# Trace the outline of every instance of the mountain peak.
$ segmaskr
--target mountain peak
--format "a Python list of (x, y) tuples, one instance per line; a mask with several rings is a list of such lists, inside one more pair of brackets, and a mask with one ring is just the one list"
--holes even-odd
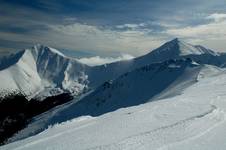
[(172, 40), (168, 42), (167, 42), (152, 52), (157, 51), (157, 53), (173, 53), (179, 56), (194, 55), (200, 55), (204, 54), (217, 55), (217, 53), (203, 47), (199, 46), (195, 46), (191, 44), (187, 43), (182, 40), (178, 38), (176, 38)]
[(181, 40), (179, 38), (175, 38), (172, 40), (168, 42), (171, 42), (177, 43)]
[(47, 53), (51, 53), (59, 55), (65, 57), (65, 55), (58, 50), (44, 45), (38, 44), (37, 44), (33, 46), (32, 49), (33, 51), (34, 49), (37, 54), (44, 53), (44, 52)]
[(182, 39), (178, 38), (174, 38), (174, 39), (167, 42), (166, 43), (176, 44), (181, 43), (185, 43)]
[[(174, 38), (174, 39), (165, 43), (166, 44), (173, 44), (171, 45), (178, 44), (182, 44), (180, 43), (188, 44), (188, 43), (185, 42), (179, 38)], [(189, 45), (190, 45), (191, 44), (189, 44)]]

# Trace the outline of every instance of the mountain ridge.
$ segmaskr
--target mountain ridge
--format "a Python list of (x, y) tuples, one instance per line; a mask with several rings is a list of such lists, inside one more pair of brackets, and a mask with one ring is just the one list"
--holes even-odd
[[(127, 72), (143, 66), (149, 64), (161, 62), (171, 59), (176, 59), (189, 58), (196, 62), (200, 64), (207, 64), (216, 66), (220, 67), (225, 66), (226, 58), (226, 53), (220, 53), (209, 50), (203, 47), (202, 46), (202, 50), (200, 47), (196, 48), (196, 47), (192, 45), (182, 41), (177, 38), (167, 42), (158, 48), (155, 49), (145, 55), (129, 60), (125, 61), (121, 61), (108, 64), (99, 66), (93, 66), (94, 70), (91, 74), (91, 78), (95, 78), (90, 80), (94, 81), (90, 83), (92, 87), (93, 86), (92, 84), (96, 85), (100, 85), (103, 80), (107, 81), (119, 76), (120, 75)], [(181, 52), (183, 49), (184, 51), (188, 48), (187, 52)], [(183, 48), (181, 51), (181, 47), (178, 45), (183, 45)], [(104, 76), (99, 76), (99, 74), (101, 74)], [(184, 44), (179, 44), (182, 43)], [(195, 53), (190, 53), (193, 52)]]
[[(86, 65), (80, 63), (74, 59), (65, 56), (61, 53), (54, 49), (40, 45), (36, 45), (30, 49), (26, 49), (19, 52), (13, 55), (9, 56), (8, 60), (8, 64), (3, 64), (1, 68), (3, 68), (0, 72), (0, 78), (8, 80), (8, 83), (2, 84), (1, 89), (8, 90), (12, 89), (18, 91), (23, 91), (25, 94), (30, 95), (37, 91), (44, 89), (43, 85), (47, 87), (51, 86), (67, 90), (69, 86), (73, 86), (73, 83), (70, 82), (72, 77), (74, 81), (76, 77), (76, 71), (74, 73), (68, 69), (68, 68), (73, 66), (82, 70)], [(20, 80), (24, 80), (25, 82), (19, 84)], [(77, 74), (78, 77), (82, 77), (82, 74), (80, 75)], [(83, 83), (83, 78), (79, 80)], [(79, 89), (74, 89), (77, 93)], [(35, 89), (31, 88), (33, 84)], [(30, 88), (23, 88), (27, 86)], [(7, 68), (3, 67), (3, 66), (7, 66)], [(78, 88), (80, 88), (78, 82)], [(15, 86), (9, 86), (13, 84)], [(1, 78), (1, 74), (3, 74), (2, 76)], [(38, 85), (38, 89), (36, 89)], [(4, 59), (7, 60), (7, 58)]]
[[(3, 61), (0, 60), (0, 80), (6, 78), (12, 86), (7, 87), (7, 82), (0, 87), (1, 91), (10, 89), (14, 89), (27, 93), (31, 96), (35, 96), (45, 97), (54, 94), (61, 93), (65, 91), (73, 93), (78, 96), (89, 89), (94, 89), (99, 86), (104, 82), (116, 78), (125, 73), (149, 64), (165, 61), (171, 59), (176, 59), (189, 58), (200, 64), (208, 64), (220, 67), (225, 66), (226, 58), (226, 54), (215, 52), (201, 46), (195, 46), (187, 43), (177, 38), (164, 44), (145, 55), (129, 60), (116, 62), (98, 66), (91, 67), (81, 63), (75, 59), (64, 55), (64, 54), (53, 48), (37, 44), (30, 49), (26, 49), (8, 57), (8, 61), (5, 56)], [(30, 82), (30, 84), (24, 83), (31, 91), (27, 92), (27, 90), (18, 80), (24, 80), (24, 82)], [(18, 77), (12, 74), (17, 74), (18, 71), (22, 79), (18, 79)], [(36, 79), (37, 83), (29, 81)], [(2, 78), (1, 74), (5, 74)], [(9, 76), (8, 80), (5, 76)], [(33, 83), (35, 87), (31, 87)], [(3, 62), (9, 62), (5, 64)]]
[(16, 63), (7, 68), (0, 71), (0, 78), (3, 82), (0, 87), (12, 89), (14, 88), (23, 91), (27, 91), (33, 97), (48, 97), (66, 92), (73, 94), (74, 98), (70, 103), (66, 103), (60, 106), (46, 112), (34, 118), (27, 128), (23, 129), (10, 140), (11, 141), (22, 139), (40, 132), (52, 125), (63, 122), (68, 120), (86, 115), (97, 117), (104, 114), (113, 112), (119, 109), (145, 104), (154, 101), (166, 98), (175, 97), (191, 86), (195, 84), (202, 79), (222, 72), (221, 67), (226, 61), (224, 54), (211, 51), (201, 46), (194, 46), (181, 41), (177, 39), (175, 39), (164, 44), (158, 48), (143, 56), (125, 61), (121, 61), (104, 65), (91, 67), (80, 63), (73, 59), (66, 57), (55, 49), (39, 45), (35, 46), (31, 49), (24, 50), (21, 56), (19, 55), (13, 59)]
[(222, 70), (211, 66), (202, 65), (198, 64), (187, 58), (187, 59), (170, 60), (163, 62), (156, 63), (147, 65), (124, 74), (113, 80), (105, 82), (99, 86), (91, 92), (84, 96), (80, 99), (64, 105), (58, 109), (54, 109), (35, 118), (29, 126), (23, 130), (22, 130), (12, 138), (11, 137), (10, 142), (23, 139), (31, 135), (36, 134), (42, 131), (50, 126), (79, 117), (86, 116), (98, 117), (105, 114), (113, 112), (120, 109), (141, 105), (151, 102), (160, 100), (166, 98), (175, 97), (191, 86), (197, 83), (201, 80), (205, 79), (205, 75), (202, 74), (206, 72), (211, 76), (222, 72)]

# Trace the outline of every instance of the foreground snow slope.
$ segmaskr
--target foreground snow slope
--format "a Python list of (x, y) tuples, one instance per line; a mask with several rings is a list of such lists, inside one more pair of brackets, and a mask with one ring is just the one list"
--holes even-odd
[[(61, 107), (53, 111), (48, 112), (33, 119), (33, 122), (31, 123), (27, 127), (8, 140), (10, 142), (24, 138), (34, 134), (36, 134), (45, 129), (50, 125), (51, 125), (72, 119), (76, 117), (87, 115), (96, 116), (119, 109), (120, 108), (133, 106), (145, 103), (152, 100), (152, 97), (159, 97), (161, 92), (165, 94), (164, 97), (169, 96), (173, 96), (179, 94), (182, 90), (196, 82), (201, 70), (208, 67), (206, 66), (196, 64), (190, 60), (181, 59), (183, 60), (174, 60), (166, 61), (162, 63), (157, 63), (145, 66), (128, 73), (127, 73), (112, 81), (106, 82), (102, 85), (96, 89), (90, 94), (83, 98), (78, 102), (75, 99), (70, 105), (66, 105), (66, 108)], [(221, 70), (218, 70), (213, 67), (210, 68), (214, 68), (218, 73)], [(213, 70), (207, 69), (210, 72), (214, 72)]]
[(158, 99), (175, 96), (181, 93), (183, 90), (197, 82), (200, 79), (213, 76), (222, 72), (222, 70), (216, 67), (203, 65), (199, 65), (194, 63), (189, 60), (182, 60), (172, 61), (166, 61), (166, 62), (149, 65), (133, 71), (122, 76), (115, 80), (111, 82), (107, 82), (98, 88), (89, 95), (81, 99), (79, 103), (77, 103), (74, 101), (54, 109), (39, 116), (35, 118), (31, 124), (26, 128), (21, 131), (8, 141), (11, 142), (24, 138), (39, 132), (51, 125), (61, 122), (69, 120), (79, 116), (88, 115), (96, 116), (110, 112), (123, 107), (127, 107), (141, 104)]
[[(209, 78), (222, 72), (219, 67), (224, 67), (226, 60), (225, 54), (214, 52), (201, 46), (193, 46), (177, 39), (175, 40), (168, 42), (159, 48), (146, 55), (127, 61), (123, 61), (101, 66), (91, 67), (84, 65), (73, 59), (67, 57), (53, 48), (38, 45), (29, 50), (21, 51), (4, 59), (0, 59), (0, 78), (3, 82), (0, 86), (0, 91), (13, 90), (18, 91), (22, 91), (31, 96), (47, 96), (61, 92), (69, 92), (73, 93), (77, 96), (86, 92), (86, 88), (90, 88), (94, 91), (78, 101), (77, 97), (73, 101), (53, 109), (34, 118), (31, 123), (27, 127), (8, 140), (11, 142), (22, 139), (41, 132), (49, 126), (83, 116), (89, 115), (94, 117), (101, 118), (108, 112), (110, 116), (114, 116), (114, 111), (124, 107), (130, 107), (140, 105), (146, 107), (150, 107), (143, 104), (155, 100), (171, 100), (178, 95), (185, 93), (182, 91), (191, 86), (199, 85), (198, 80), (208, 80), (204, 78)], [(208, 106), (208, 108), (191, 116), (182, 115), (182, 120), (178, 119), (173, 123), (161, 125), (157, 124), (156, 129), (152, 128), (158, 131), (163, 128), (167, 130), (169, 126), (183, 125), (181, 126), (193, 125), (193, 120), (199, 120), (198, 125), (208, 120), (217, 109), (216, 105)], [(121, 135), (123, 137), (115, 137), (116, 140), (125, 140), (125, 141), (134, 139), (128, 139), (124, 136), (132, 136), (129, 132)], [(183, 132), (182, 131), (177, 134), (179, 138)], [(105, 149), (111, 148), (113, 145), (108, 145)], [(186, 109), (186, 106), (176, 109)], [(165, 132), (171, 135), (171, 130)], [(212, 124), (203, 129), (207, 130)], [(191, 106), (194, 107), (206, 107), (204, 106)], [(142, 113), (143, 116), (147, 116), (147, 114)], [(179, 131), (177, 127), (174, 132)], [(94, 142), (92, 146), (99, 143)], [(166, 115), (171, 114), (170, 110)], [(157, 142), (162, 141), (161, 137)], [(153, 102), (158, 104), (163, 102)], [(189, 124), (184, 125), (184, 121)], [(141, 133), (144, 131), (137, 130)], [(135, 132), (133, 135), (139, 134)], [(151, 120), (153, 125), (154, 120)], [(154, 112), (150, 111), (148, 114)], [(137, 121), (143, 122), (138, 119)], [(117, 126), (117, 120), (115, 125)], [(189, 131), (189, 137), (191, 132)], [(106, 144), (112, 144), (107, 142)], [(116, 144), (121, 145), (121, 143)]]
[[(54, 126), (35, 136), (0, 147), (0, 149), (5, 150), (48, 149), (68, 149), (85, 150), (89, 149), (96, 150), (105, 149), (117, 150), (121, 149), (125, 150), (129, 149), (144, 150), (150, 149), (157, 150), (174, 149), (183, 150), (214, 150), (212, 149), (224, 150), (226, 146), (226, 122), (225, 118), (226, 104), (226, 97), (225, 93), (226, 85), (226, 72), (220, 72), (208, 65), (205, 69), (201, 70), (197, 79), (198, 82), (187, 88), (179, 95), (147, 103), (132, 107), (122, 108), (116, 111), (108, 113), (98, 117), (82, 116)], [(211, 74), (207, 73), (213, 70)]]

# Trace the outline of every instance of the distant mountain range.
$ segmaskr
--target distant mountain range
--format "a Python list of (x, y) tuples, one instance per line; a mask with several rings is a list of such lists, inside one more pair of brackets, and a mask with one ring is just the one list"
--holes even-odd
[[(3, 125), (0, 129), (0, 135), (4, 135), (7, 128), (9, 132), (8, 124), (12, 124), (13, 120), (16, 127), (18, 122), (22, 120), (22, 125), (15, 129), (15, 131), (0, 140), (4, 141), (14, 133), (19, 132), (6, 141), (11, 142), (26, 138), (41, 132), (51, 126), (76, 118), (87, 116), (97, 117), (106, 114), (115, 116), (114, 112), (121, 109), (136, 106), (142, 109), (147, 103), (155, 101), (168, 99), (183, 95), (184, 91), (190, 87), (196, 87), (197, 83), (205, 79), (213, 83), (217, 82), (215, 78), (212, 81), (211, 78), (223, 74), (226, 66), (226, 53), (221, 53), (213, 51), (202, 46), (189, 44), (179, 39), (175, 39), (164, 44), (158, 48), (143, 56), (128, 60), (111, 63), (98, 66), (89, 66), (81, 63), (75, 58), (68, 57), (56, 49), (41, 45), (36, 45), (30, 49), (26, 49), (10, 55), (5, 55), (0, 58), (0, 96), (3, 102), (0, 101), (0, 107), (6, 110), (5, 106), (9, 107), (14, 106), (9, 110), (16, 109), (15, 114), (9, 113), (3, 114), (0, 119), (0, 125)], [(217, 109), (215, 105), (213, 106), (211, 100), (211, 109), (209, 113)], [(202, 82), (200, 90), (205, 90), (205, 83)], [(199, 119), (206, 115), (197, 115), (193, 118)], [(8, 102), (4, 102), (4, 97), (7, 97)], [(176, 123), (175, 128), (183, 123)], [(20, 105), (15, 102), (20, 99)], [(176, 99), (176, 104), (182, 102)], [(197, 101), (201, 103), (200, 96)], [(21, 94), (18, 99), (17, 93)], [(191, 100), (192, 104), (197, 102)], [(160, 107), (157, 102), (156, 107)], [(132, 111), (126, 114), (132, 114)], [(163, 127), (163, 130), (169, 129)], [(12, 97), (15, 93), (16, 97)], [(186, 119), (189, 121), (194, 119)], [(196, 112), (198, 108), (193, 111)], [(143, 112), (143, 110), (138, 111)]]
[(200, 64), (208, 64), (224, 68), (226, 60), (226, 54), (215, 52), (201, 46), (194, 46), (178, 39), (174, 39), (158, 48), (143, 56), (127, 61), (122, 61), (104, 65), (91, 67), (81, 63), (74, 58), (67, 57), (56, 49), (41, 45), (36, 45), (30, 49), (26, 49), (10, 55), (4, 56), (0, 58), (0, 81), (1, 79), (0, 92), (2, 96), (12, 92), (22, 92), (30, 98), (37, 97), (42, 100), (45, 97), (51, 96), (67, 92), (69, 92), (76, 96), (81, 95), (81, 94), (94, 89), (106, 81), (112, 80), (125, 73), (149, 64), (160, 62), (171, 59), (189, 58)]

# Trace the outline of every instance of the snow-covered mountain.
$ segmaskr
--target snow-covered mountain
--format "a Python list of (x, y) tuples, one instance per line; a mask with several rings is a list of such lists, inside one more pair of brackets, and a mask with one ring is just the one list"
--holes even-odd
[(194, 61), (200, 64), (207, 64), (222, 67), (225, 65), (226, 59), (226, 53), (221, 53), (210, 50), (201, 46), (195, 46), (187, 43), (177, 38), (164, 44), (158, 48), (143, 56), (130, 60), (126, 61), (122, 61), (95, 67), (93, 69), (90, 77), (93, 82), (91, 82), (91, 87), (93, 83), (95, 85), (100, 85), (105, 79), (105, 81), (113, 79), (118, 76), (129, 71), (131, 71), (137, 68), (150, 64), (167, 60), (172, 59), (190, 58)]
[(225, 137), (225, 113), (226, 109), (224, 99), (226, 75), (225, 70), (211, 65), (200, 65), (188, 59), (183, 59), (179, 60), (171, 60), (145, 66), (125, 74), (110, 82), (106, 82), (90, 94), (81, 99), (78, 103), (72, 102), (52, 110), (35, 118), (31, 124), (12, 138), (11, 141), (17, 140), (28, 136), (49, 126), (47, 130), (35, 136), (0, 147), (0, 149), (72, 149), (85, 150), (92, 149), (97, 150), (102, 149), (106, 150), (110, 149), (114, 150), (141, 149), (198, 149), (214, 149), (212, 148), (224, 149)]
[[(104, 65), (91, 67), (80, 63), (75, 59), (67, 57), (55, 49), (41, 45), (37, 45), (30, 49), (23, 50), (9, 56), (5, 56), (0, 59), (0, 79), (2, 82), (0, 89), (2, 93), (13, 91), (21, 91), (31, 97), (35, 96), (39, 97), (53, 95), (64, 92), (70, 92), (74, 94), (76, 98), (74, 100), (54, 108), (44, 113), (33, 118), (31, 122), (27, 127), (20, 131), (7, 141), (9, 142), (20, 141), (1, 147), (0, 149), (54, 149), (58, 148), (62, 149), (73, 149), (76, 143), (76, 149), (152, 149), (176, 148), (180, 149), (180, 145), (184, 142), (189, 143), (197, 142), (198, 139), (204, 140), (203, 136), (219, 125), (224, 124), (224, 120), (226, 105), (222, 100), (221, 95), (224, 99), (225, 74), (226, 54), (212, 51), (201, 46), (195, 46), (182, 41), (178, 39), (174, 39), (145, 55), (128, 61), (121, 61)], [(38, 133), (40, 134), (27, 139), (23, 139)], [(218, 129), (224, 131), (224, 126)], [(216, 135), (216, 137), (225, 137)], [(217, 129), (214, 133), (219, 132)], [(44, 129), (48, 129), (41, 133)]]
[(52, 48), (46, 47), (41, 45), (37, 45), (29, 49), (24, 50), (9, 56), (6, 56), (0, 59), (0, 78), (1, 82), (0, 89), (2, 94), (9, 92), (14, 91), (22, 92), (29, 96), (32, 96), (40, 94), (47, 96), (53, 94), (62, 93), (65, 89), (65, 91), (69, 91), (76, 95), (81, 93), (82, 90), (87, 87), (88, 82), (87, 77), (84, 72), (85, 68), (89, 67), (80, 63), (74, 59), (66, 57), (58, 51)]
[(66, 91), (72, 93), (75, 95), (79, 95), (89, 90), (86, 89), (94, 89), (102, 84), (106, 81), (114, 79), (125, 73), (149, 64), (160, 62), (171, 59), (190, 58), (194, 61), (200, 64), (208, 64), (218, 66), (224, 66), (226, 61), (226, 54), (212, 51), (201, 46), (195, 46), (186, 43), (178, 39), (170, 41), (158, 48), (143, 56), (133, 59), (125, 61), (121, 61), (109, 64), (91, 67), (79, 62), (75, 59), (67, 57), (57, 50), (56, 49), (40, 45), (36, 45), (30, 49), (27, 49), (11, 55), (0, 58), (0, 80), (3, 82), (0, 86), (0, 91), (1, 95), (14, 91), (22, 92), (31, 97), (37, 96), (40, 97), (44, 97), (61, 93)]
[(178, 60), (169, 60), (164, 62), (147, 65), (124, 74), (113, 80), (104, 83), (89, 94), (83, 98), (81, 98), (79, 102), (75, 101), (67, 104), (59, 108), (39, 116), (33, 120), (33, 122), (26, 128), (9, 140), (10, 142), (27, 137), (30, 135), (36, 134), (45, 129), (49, 126), (69, 120), (82, 116), (99, 116), (116, 110), (122, 108), (134, 106), (161, 99), (166, 98), (173, 97), (180, 94), (183, 90), (196, 83), (201, 79), (206, 77), (213, 76), (222, 72), (222, 69), (213, 66), (205, 65), (200, 65), (194, 62), (190, 59), (180, 59)]
[[(158, 63), (150, 64), (126, 73), (113, 80), (108, 81), (104, 83), (95, 90), (76, 105), (77, 108), (75, 110), (82, 110), (77, 115), (87, 115), (96, 116), (119, 109), (120, 108), (133, 106), (145, 103), (151, 101), (153, 97), (158, 95), (168, 87), (173, 84), (173, 89), (180, 86), (180, 90), (184, 89), (191, 84), (195, 83), (200, 71), (204, 67), (201, 65), (199, 65), (193, 62), (189, 59), (180, 59), (178, 60), (170, 60)], [(169, 95), (173, 94), (177, 95), (179, 92), (177, 93), (169, 93)]]

